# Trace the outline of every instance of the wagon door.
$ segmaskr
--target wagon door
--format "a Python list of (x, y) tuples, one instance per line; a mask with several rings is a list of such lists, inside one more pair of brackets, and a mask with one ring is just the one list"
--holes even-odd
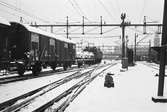
[(34, 61), (39, 61), (39, 35), (35, 33), (31, 33), (31, 60)]
[(68, 43), (64, 42), (64, 61), (67, 62), (69, 58), (68, 49), (69, 45), (68, 47)]
[(0, 61), (2, 59), (6, 59), (8, 57), (7, 55), (8, 51), (7, 53), (8, 38), (7, 35), (8, 37), (9, 30), (7, 28), (1, 27), (0, 28)]
[(72, 58), (73, 62), (75, 62), (76, 54), (76, 45), (74, 44), (72, 44)]
[(60, 66), (60, 62), (61, 58), (60, 60), (61, 56), (61, 51), (60, 47), (61, 49), (60, 42), (59, 40), (56, 40), (56, 54), (57, 62)]
[(54, 39), (50, 39), (49, 42), (49, 61), (52, 62), (56, 61), (56, 55), (55, 50), (56, 52), (55, 44), (55, 40)]
[(39, 57), (41, 62), (48, 62), (49, 60), (49, 38), (41, 35), (39, 41)]
[(64, 42), (62, 41), (60, 41), (60, 58), (59, 58), (61, 61), (62, 64), (64, 61), (65, 56), (64, 55), (65, 52), (64, 47)]

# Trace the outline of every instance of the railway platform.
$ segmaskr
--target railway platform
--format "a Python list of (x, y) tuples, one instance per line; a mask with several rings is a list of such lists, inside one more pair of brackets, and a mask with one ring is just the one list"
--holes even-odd
[[(121, 72), (120, 69), (121, 68), (121, 64), (117, 64), (117, 65), (113, 67), (102, 75), (99, 76), (90, 84), (87, 87), (69, 106), (65, 111), (66, 112), (167, 112), (167, 103), (155, 103), (152, 101), (152, 97), (157, 96), (158, 79), (159, 78), (154, 75), (159, 72), (158, 71), (157, 69), (154, 69), (148, 66), (147, 66), (146, 62), (138, 62), (135, 66), (131, 67), (129, 67), (127, 71)], [(105, 76), (107, 72), (110, 72), (114, 74), (113, 78), (115, 87), (112, 88), (108, 88), (104, 87), (104, 82)], [(167, 95), (167, 78), (165, 78), (164, 97), (166, 97)]]

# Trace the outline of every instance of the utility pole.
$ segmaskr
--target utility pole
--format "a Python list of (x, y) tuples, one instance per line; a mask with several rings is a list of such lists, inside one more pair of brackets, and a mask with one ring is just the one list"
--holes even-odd
[(156, 97), (154, 97), (151, 99), (155, 102), (167, 102), (167, 98), (164, 98), (163, 96), (164, 90), (164, 86), (165, 70), (166, 56), (166, 52), (167, 36), (167, 0), (164, 0), (164, 9), (163, 18), (163, 22), (162, 37), (161, 45), (160, 56), (160, 66), (159, 73), (158, 88), (158, 95), (157, 99)]
[(82, 35), (86, 34), (84, 32), (84, 15), (82, 18)]
[(148, 33), (146, 31), (146, 16), (144, 16), (143, 25), (144, 23), (143, 30), (143, 34), (144, 34)]
[(138, 36), (135, 32), (135, 36), (134, 45), (134, 61), (136, 61), (136, 47), (137, 43), (136, 45), (136, 40)]
[(122, 12), (121, 16), (122, 24), (121, 22), (122, 32), (122, 68), (126, 68), (126, 66), (124, 66), (125, 62), (125, 36), (124, 38), (125, 32), (125, 27), (124, 23), (125, 25), (125, 20), (126, 14), (125, 13), (123, 14)]
[(103, 19), (102, 21), (102, 16), (100, 16), (100, 33), (102, 36), (103, 33), (102, 26), (103, 22), (102, 24)]
[[(128, 51), (127, 53), (128, 49), (128, 40), (129, 42), (128, 37), (126, 34), (126, 38), (125, 51), (125, 57), (129, 57), (128, 56)], [(127, 59), (128, 59), (129, 58), (127, 58)]]
[(67, 40), (69, 37), (69, 31), (68, 30), (69, 24), (68, 15), (67, 17), (66, 26), (66, 30)]
[(151, 50), (151, 40), (149, 40), (149, 50), (148, 57), (150, 61), (151, 59), (150, 60), (151, 56), (150, 58)]

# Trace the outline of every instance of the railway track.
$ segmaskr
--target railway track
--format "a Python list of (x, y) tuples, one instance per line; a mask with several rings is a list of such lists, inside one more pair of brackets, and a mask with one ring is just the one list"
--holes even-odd
[[(48, 103), (44, 105), (39, 108), (37, 109), (39, 110), (35, 110), (36, 112), (39, 111), (43, 111), (48, 112), (46, 111), (59, 112), (63, 112), (70, 104), (86, 87), (87, 85), (93, 81), (96, 77), (109, 68), (114, 65), (116, 64), (114, 64), (104, 69), (92, 77), (87, 80), (82, 84), (78, 85), (78, 86), (77, 88), (72, 90), (71, 94), (65, 93), (67, 94), (63, 94), (66, 96), (66, 100), (64, 97), (64, 101), (63, 101), (58, 105), (57, 106), (57, 102), (53, 100), (54, 101), (48, 102)], [(58, 98), (57, 96), (55, 99)], [(68, 95), (68, 96), (65, 95), (69, 94)]]
[[(58, 74), (66, 73), (76, 71), (79, 69), (75, 67), (72, 67), (74, 68), (70, 68), (70, 69), (66, 71), (62, 71), (64, 70), (59, 69), (55, 71), (51, 70), (42, 72), (38, 75), (34, 76), (36, 75), (33, 75), (30, 73), (26, 75), (22, 76), (13, 76), (0, 78), (0, 84), (4, 84), (13, 82), (26, 80), (36, 78), (48, 76), (55, 74), (55, 73)], [(85, 69), (85, 67), (83, 67), (80, 69)]]
[[(66, 97), (69, 97), (65, 101), (61, 106), (60, 110), (67, 106), (71, 101), (75, 99), (75, 98), (86, 86), (88, 84), (96, 77), (102, 72), (105, 70), (103, 70), (96, 75), (92, 77), (89, 76), (91, 76), (90, 74), (96, 70), (107, 66), (107, 67), (111, 67), (111, 65), (104, 65), (102, 66), (94, 67), (85, 72), (80, 72), (83, 70), (78, 71), (71, 75), (59, 80), (47, 85), (37, 89), (29, 92), (16, 98), (9, 100), (0, 104), (0, 109), (2, 112), (6, 112), (13, 111), (11, 112), (20, 111), (25, 111), (28, 107), (32, 105), (37, 101), (43, 97), (45, 98), (49, 96), (46, 95), (53, 94), (54, 92), (54, 94), (46, 103), (46, 101), (42, 102), (43, 104), (39, 106), (35, 106), (37, 107), (30, 111), (44, 111), (56, 102)], [(69, 89), (62, 90), (60, 89), (63, 85), (66, 89), (68, 87)], [(112, 66), (114, 65), (116, 64), (112, 64)], [(73, 85), (72, 87), (70, 86)], [(54, 96), (55, 95), (56, 93), (56, 96)], [(75, 81), (75, 85), (74, 83)]]

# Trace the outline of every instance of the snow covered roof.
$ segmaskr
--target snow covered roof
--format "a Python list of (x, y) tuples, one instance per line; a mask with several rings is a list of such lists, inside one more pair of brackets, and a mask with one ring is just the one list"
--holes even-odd
[(9, 20), (8, 22), (5, 18), (0, 17), (0, 24), (6, 25), (10, 26)]
[(65, 42), (70, 43), (74, 43), (75, 44), (75, 42), (73, 42), (73, 41), (66, 38), (62, 36), (58, 35), (56, 35), (52, 33), (42, 30), (38, 28), (33, 27), (27, 24), (22, 24), (15, 22), (13, 22), (19, 24), (25, 27), (28, 31), (40, 34), (46, 36), (48, 36), (55, 39)]
[(77, 52), (76, 54), (78, 58), (90, 58), (95, 55), (91, 52), (85, 51), (79, 51), (81, 52)]
[(55, 35), (58, 40), (64, 41), (70, 43), (77, 44), (75, 42), (71, 40), (66, 38), (63, 36), (59, 35)]

